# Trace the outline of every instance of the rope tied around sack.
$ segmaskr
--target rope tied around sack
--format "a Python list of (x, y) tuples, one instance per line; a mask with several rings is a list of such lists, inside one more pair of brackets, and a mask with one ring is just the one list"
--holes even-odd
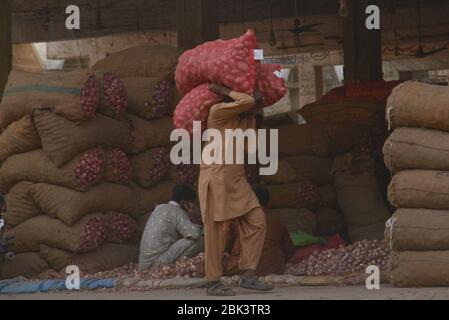
[(389, 246), (390, 244), (390, 250), (393, 250), (393, 242), (394, 228), (397, 221), (397, 218), (395, 217), (391, 217), (386, 223), (386, 228), (389, 229), (390, 237)]
[(393, 169), (391, 157), (392, 157), (393, 142), (390, 140), (386, 142), (388, 150), (388, 166), (390, 173), (391, 178), (393, 178)]

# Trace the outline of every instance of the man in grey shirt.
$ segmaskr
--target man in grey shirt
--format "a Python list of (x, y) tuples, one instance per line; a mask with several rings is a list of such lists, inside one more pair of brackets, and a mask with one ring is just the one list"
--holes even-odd
[(167, 204), (160, 205), (156, 207), (147, 223), (140, 245), (139, 266), (139, 271), (151, 270), (160, 266), (174, 263), (181, 257), (191, 257), (196, 255), (203, 251), (204, 244), (202, 227), (193, 223), (186, 212), (181, 206), (191, 208), (195, 199), (195, 193), (190, 187), (179, 185), (173, 189), (172, 200)]

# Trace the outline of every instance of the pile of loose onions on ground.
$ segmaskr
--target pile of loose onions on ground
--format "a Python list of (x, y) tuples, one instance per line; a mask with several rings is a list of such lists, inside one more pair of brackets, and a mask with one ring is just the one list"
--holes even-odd
[(179, 277), (201, 278), (204, 277), (204, 253), (200, 253), (198, 256), (191, 258), (184, 257), (178, 260), (175, 264), (163, 266), (150, 271), (138, 272), (137, 264), (133, 263), (127, 265), (110, 271), (101, 272), (96, 274), (87, 275), (86, 278), (93, 279), (97, 279), (116, 278), (120, 279), (133, 278), (138, 278), (142, 280), (165, 279), (169, 279)]
[(99, 103), (99, 93), (97, 81), (95, 75), (90, 75), (88, 79), (82, 87), (80, 92), (81, 108), (82, 115), (84, 119), (90, 119), (94, 118), (96, 114), (96, 110)]
[(79, 161), (75, 167), (75, 176), (79, 183), (83, 187), (90, 187), (99, 177), (103, 169), (104, 159), (104, 153), (102, 149), (96, 148), (82, 155)]
[(110, 73), (105, 73), (103, 77), (104, 83), (103, 82), (104, 89), (103, 87), (106, 100), (107, 101), (117, 117), (122, 117), (126, 110), (128, 105), (128, 101), (125, 87), (122, 81), (112, 74)]
[(360, 273), (365, 273), (367, 267), (371, 265), (378, 266), (380, 270), (385, 270), (390, 253), (387, 243), (384, 241), (373, 240), (375, 241), (364, 240), (345, 247), (342, 246), (337, 249), (333, 249), (314, 253), (307, 259), (297, 264), (288, 264), (286, 270), (287, 274), (310, 276), (324, 276), (328, 275), (343, 276)]

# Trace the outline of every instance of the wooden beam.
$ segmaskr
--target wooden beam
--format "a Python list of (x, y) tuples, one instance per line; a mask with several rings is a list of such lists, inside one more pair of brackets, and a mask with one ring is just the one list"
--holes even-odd
[(2, 2), (2, 7), (0, 11), (0, 51), (1, 55), (0, 64), (0, 99), (4, 88), (7, 82), (12, 63), (12, 52), (11, 29), (11, 5), (10, 0), (7, 0)]
[(202, 43), (213, 40), (216, 40), (219, 36), (218, 8), (219, 2), (216, 0), (176, 0), (176, 10), (178, 34), (178, 47), (186, 49), (190, 49)]
[(344, 71), (345, 81), (352, 80), (378, 80), (383, 78), (382, 69), (381, 34), (381, 30), (368, 30), (365, 25), (367, 16), (365, 12), (367, 5), (379, 5), (379, 1), (373, 0), (347, 0), (349, 15), (343, 19), (344, 39), (343, 38), (344, 56)]

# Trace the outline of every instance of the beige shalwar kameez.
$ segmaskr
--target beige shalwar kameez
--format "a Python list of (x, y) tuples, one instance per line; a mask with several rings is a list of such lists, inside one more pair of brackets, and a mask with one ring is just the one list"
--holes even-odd
[[(237, 222), (241, 243), (241, 256), (239, 264), (240, 270), (256, 270), (264, 244), (266, 229), (265, 215), (253, 191), (246, 178), (244, 165), (233, 164), (215, 164), (207, 165), (203, 162), (200, 169), (199, 186), (199, 196), (201, 210), (205, 227), (205, 234), (206, 282), (218, 281), (222, 275), (222, 259), (226, 245), (229, 221), (233, 220)], [(212, 107), (208, 120), (208, 129), (215, 129), (219, 130), (224, 141), (226, 129), (256, 129), (255, 117), (249, 116), (241, 116), (241, 114), (250, 110), (254, 105), (254, 100), (251, 96), (233, 91), (229, 96), (236, 101), (229, 103), (221, 103)], [(226, 155), (223, 153), (223, 163)]]

